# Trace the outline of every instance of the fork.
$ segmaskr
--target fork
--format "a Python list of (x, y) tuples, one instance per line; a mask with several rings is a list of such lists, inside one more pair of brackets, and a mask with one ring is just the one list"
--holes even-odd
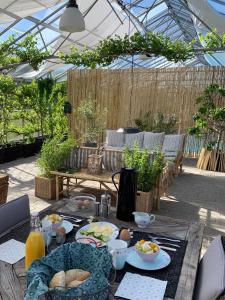
[(65, 219), (70, 219), (77, 223), (79, 223), (83, 221), (83, 219), (78, 219), (78, 218), (66, 215), (64, 215), (60, 213), (60, 216), (64, 218)]
[(163, 237), (158, 237), (150, 235), (147, 236), (150, 238), (156, 240), (166, 240), (167, 241), (176, 242), (180, 243), (180, 240), (176, 239), (172, 239)]

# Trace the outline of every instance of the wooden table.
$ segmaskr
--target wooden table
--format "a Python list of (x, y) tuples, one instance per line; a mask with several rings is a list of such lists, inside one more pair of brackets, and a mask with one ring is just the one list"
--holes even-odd
[[(151, 228), (144, 229), (150, 232), (170, 236), (176, 238), (188, 240), (188, 243), (184, 259), (178, 286), (175, 298), (177, 300), (191, 300), (193, 293), (197, 269), (202, 242), (204, 226), (198, 223), (192, 223), (190, 224), (184, 221), (156, 215), (156, 221), (151, 224)], [(25, 288), (26, 288), (26, 274), (24, 266), (24, 260), (22, 260), (12, 266), (6, 263), (0, 261), (0, 300), (22, 300)], [(79, 213), (71, 211), (71, 201), (67, 200), (62, 200), (55, 203), (51, 208), (51, 210), (63, 212), (77, 215)], [(110, 221), (119, 226), (123, 226), (135, 228), (135, 224), (131, 223), (127, 223), (120, 221), (113, 216), (106, 220)], [(114, 284), (114, 289), (116, 290), (118, 284)], [(7, 233), (6, 237), (12, 238)], [(109, 300), (114, 299), (112, 295)], [(168, 300), (172, 298), (164, 298)], [(84, 215), (80, 213), (80, 215), (86, 216)]]
[[(70, 192), (78, 187), (82, 186), (82, 183), (89, 181), (99, 182), (101, 191), (102, 186), (111, 192), (116, 197), (117, 197), (117, 193), (111, 189), (108, 185), (108, 184), (112, 184), (112, 173), (110, 172), (104, 172), (98, 175), (94, 175), (90, 174), (87, 173), (87, 169), (82, 169), (81, 171), (73, 173), (65, 173), (56, 171), (52, 171), (51, 174), (55, 176), (56, 180), (56, 200), (59, 200), (59, 196), (63, 193), (63, 190), (60, 191), (60, 186), (65, 186), (67, 195), (68, 197)], [(118, 177), (117, 175), (114, 180), (117, 184), (119, 182)], [(75, 181), (74, 183), (72, 180), (73, 178)], [(66, 181), (65, 185), (64, 181)]]

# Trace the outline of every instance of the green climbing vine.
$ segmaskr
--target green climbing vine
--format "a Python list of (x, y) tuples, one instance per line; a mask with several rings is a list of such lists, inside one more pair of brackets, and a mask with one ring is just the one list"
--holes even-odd
[(180, 40), (173, 41), (168, 37), (163, 36), (162, 34), (157, 34), (152, 32), (148, 32), (143, 35), (140, 33), (136, 33), (131, 36), (126, 35), (123, 37), (117, 36), (113, 37), (109, 37), (101, 41), (97, 46), (90, 50), (86, 48), (80, 51), (74, 47), (71, 48), (71, 54), (59, 53), (60, 58), (64, 60), (67, 64), (73, 64), (77, 66), (84, 66), (92, 68), (96, 68), (98, 66), (108, 66), (115, 60), (121, 56), (142, 54), (146, 54), (156, 56), (165, 56), (168, 60), (177, 62), (180, 61), (184, 61), (193, 56), (192, 49), (193, 43), (187, 43)]

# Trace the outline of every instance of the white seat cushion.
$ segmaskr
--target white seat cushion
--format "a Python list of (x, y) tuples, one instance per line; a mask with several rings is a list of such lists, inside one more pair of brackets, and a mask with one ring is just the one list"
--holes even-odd
[(131, 134), (125, 134), (125, 146), (126, 144), (129, 148), (133, 148), (133, 147), (136, 142), (141, 149), (143, 145), (144, 132), (139, 132), (141, 133)]
[(225, 287), (225, 257), (224, 250), (221, 239), (221, 236), (217, 236), (208, 248), (199, 265), (198, 275), (195, 290), (194, 300), (214, 300), (218, 298), (224, 291)]
[(178, 152), (176, 151), (163, 151), (164, 157), (169, 157), (176, 158), (178, 154)]
[(104, 146), (105, 151), (106, 150), (118, 150), (123, 151), (124, 150), (124, 146), (122, 147), (117, 147), (119, 146), (115, 147), (117, 146), (111, 146), (107, 144)]
[(151, 151), (161, 150), (165, 134), (163, 133), (157, 133), (149, 132), (145, 132), (144, 135), (143, 148), (145, 148)]
[(164, 141), (163, 143), (162, 150), (163, 152), (170, 151), (182, 151), (183, 143), (185, 135), (183, 134), (179, 134), (177, 135), (165, 135)]
[(106, 142), (108, 146), (117, 147), (123, 147), (125, 143), (125, 137), (124, 133), (117, 132), (116, 130), (107, 130), (106, 133)]

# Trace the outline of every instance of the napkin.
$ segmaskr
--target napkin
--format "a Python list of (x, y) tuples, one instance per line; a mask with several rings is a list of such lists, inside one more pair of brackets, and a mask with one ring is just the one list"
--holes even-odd
[(140, 275), (127, 272), (121, 282), (116, 292), (115, 296), (120, 297), (121, 297), (132, 300), (163, 300), (167, 284), (167, 281), (164, 281), (145, 276)]
[(0, 260), (3, 261), (4, 261), (10, 264), (13, 264), (25, 257), (25, 244), (21, 242), (12, 239), (0, 245)]

